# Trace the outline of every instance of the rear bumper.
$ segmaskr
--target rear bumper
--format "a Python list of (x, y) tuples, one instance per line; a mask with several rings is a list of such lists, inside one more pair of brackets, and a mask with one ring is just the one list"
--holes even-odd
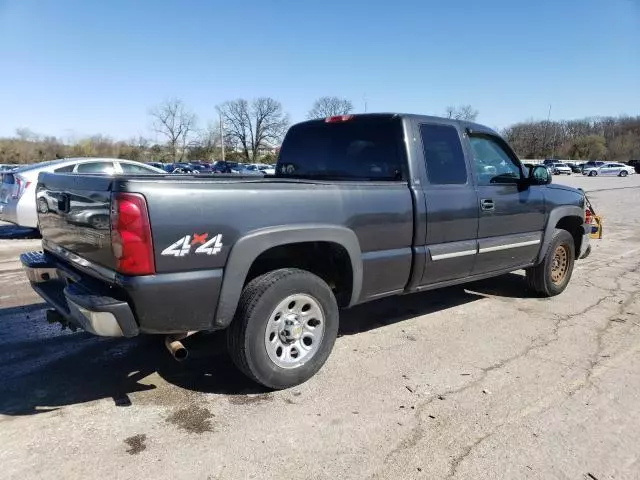
[(73, 272), (63, 272), (56, 263), (43, 252), (32, 252), (21, 255), (20, 259), (33, 289), (69, 322), (92, 334), (111, 337), (133, 337), (139, 333), (139, 329), (128, 303), (90, 290), (77, 283), (72, 283)]
[(14, 201), (9, 203), (0, 203), (0, 221), (3, 221), (11, 223), (16, 224), (18, 223), (17, 210), (17, 205)]
[(69, 263), (47, 252), (23, 253), (20, 258), (33, 289), (69, 322), (95, 335), (132, 337), (141, 333), (174, 333), (212, 329), (222, 280), (222, 269), (215, 270), (161, 274), (141, 277), (129, 277), (116, 275), (114, 283), (107, 283), (80, 270), (78, 266)]
[(30, 202), (28, 204), (29, 199), (24, 197), (19, 200), (10, 199), (7, 203), (0, 203), (0, 220), (24, 227), (31, 228), (37, 228), (37, 214), (35, 204)]

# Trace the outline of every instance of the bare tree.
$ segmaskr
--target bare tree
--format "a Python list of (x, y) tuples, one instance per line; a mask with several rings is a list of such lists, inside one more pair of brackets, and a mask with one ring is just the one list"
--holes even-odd
[(333, 96), (324, 96), (315, 101), (312, 108), (307, 114), (307, 118), (310, 119), (324, 118), (332, 116), (345, 115), (353, 111), (353, 103), (349, 100)]
[(225, 127), (225, 144), (236, 144), (241, 148), (244, 158), (248, 161), (255, 161), (263, 149), (277, 146), (281, 141), (289, 125), (288, 115), (284, 113), (281, 103), (269, 97), (263, 97), (252, 100), (251, 105), (245, 98), (226, 102), (218, 107)]
[(457, 107), (453, 106), (448, 106), (445, 110), (445, 117), (458, 120), (475, 121), (479, 113), (478, 111), (474, 109), (471, 105), (462, 105)]
[(182, 100), (174, 98), (165, 101), (150, 111), (153, 121), (153, 128), (157, 133), (166, 138), (168, 147), (172, 160), (177, 160), (181, 161), (184, 157), (186, 148), (191, 134), (196, 126), (196, 116), (186, 108)]

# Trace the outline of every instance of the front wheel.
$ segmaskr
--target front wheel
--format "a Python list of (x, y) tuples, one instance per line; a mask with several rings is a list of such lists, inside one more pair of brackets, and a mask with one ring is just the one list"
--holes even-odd
[(597, 176), (597, 172), (594, 171), (590, 171), (592, 172), (589, 172), (589, 176)]
[(624, 170), (620, 172), (619, 176), (624, 177), (626, 177), (628, 174), (628, 172)]
[(575, 260), (575, 246), (573, 237), (568, 231), (561, 229), (555, 229), (553, 235), (542, 262), (538, 265), (530, 268), (526, 270), (526, 279), (530, 288), (543, 296), (549, 297), (557, 295), (563, 292), (567, 286), (571, 277)]
[(331, 288), (320, 278), (309, 272), (297, 269), (279, 269), (260, 276), (250, 282), (243, 290), (235, 317), (227, 332), (227, 343), (230, 356), (237, 367), (251, 379), (269, 388), (278, 389), (288, 388), (304, 382), (313, 376), (323, 365), (331, 352), (337, 336), (339, 320), (338, 306)]

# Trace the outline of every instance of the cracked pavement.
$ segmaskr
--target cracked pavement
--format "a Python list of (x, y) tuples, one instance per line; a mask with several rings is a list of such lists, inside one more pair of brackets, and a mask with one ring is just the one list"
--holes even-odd
[(42, 304), (32, 292), (14, 261), (18, 251), (37, 248), (38, 240), (0, 226), (0, 416), (2, 478), (15, 479), (44, 478), (54, 471), (59, 478), (150, 478), (233, 479), (246, 478), (497, 479), (640, 478), (640, 212), (640, 174), (625, 179), (568, 177), (557, 181), (585, 188), (605, 223), (605, 239), (594, 243), (593, 255), (578, 263), (567, 291), (552, 299), (534, 298), (526, 289), (521, 272), (456, 288), (379, 301), (342, 313), (341, 335), (327, 364), (310, 382), (283, 392), (266, 392), (249, 383), (231, 366), (219, 334), (189, 339), (192, 355), (187, 364), (173, 363), (157, 339), (112, 340), (63, 331), (44, 322)]

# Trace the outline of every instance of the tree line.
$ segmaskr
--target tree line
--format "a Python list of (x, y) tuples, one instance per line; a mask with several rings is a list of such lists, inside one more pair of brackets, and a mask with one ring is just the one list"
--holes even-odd
[[(39, 135), (27, 129), (18, 129), (13, 137), (0, 139), (0, 163), (30, 163), (59, 158), (84, 156), (125, 158), (140, 161), (178, 162), (183, 161), (212, 161), (222, 158), (223, 150), (225, 159), (246, 162), (274, 163), (278, 148), (290, 124), (290, 118), (279, 101), (269, 97), (261, 97), (250, 100), (240, 99), (224, 102), (216, 108), (216, 119), (202, 125), (197, 117), (180, 98), (170, 98), (151, 108), (148, 112), (157, 141), (141, 136), (124, 141), (98, 134), (74, 141), (64, 141), (56, 137)], [(529, 121), (515, 124), (500, 132), (511, 144), (521, 158), (601, 159), (622, 161), (640, 157), (640, 117), (619, 116), (566, 121)], [(317, 99), (307, 113), (307, 120), (352, 113), (355, 107), (350, 100), (335, 96), (325, 96)], [(448, 106), (441, 115), (446, 118), (475, 121), (479, 113), (470, 105)]]
[(521, 158), (539, 159), (546, 158), (551, 158), (575, 160), (592, 160), (625, 161), (632, 159), (640, 159), (640, 116), (620, 116), (616, 117), (597, 117), (565, 121), (531, 121), (518, 123), (505, 129), (501, 133), (511, 145)]

